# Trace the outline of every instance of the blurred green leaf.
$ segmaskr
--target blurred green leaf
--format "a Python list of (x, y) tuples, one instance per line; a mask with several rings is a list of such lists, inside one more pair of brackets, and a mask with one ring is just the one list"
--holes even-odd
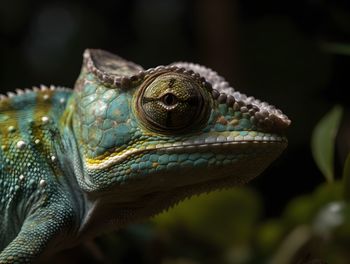
[(286, 225), (290, 227), (301, 224), (309, 223), (312, 219), (314, 211), (314, 205), (313, 201), (312, 196), (308, 195), (302, 195), (304, 196), (299, 196), (290, 201), (285, 208), (284, 217)]
[(279, 220), (281, 219), (275, 219), (271, 220), (267, 220), (267, 221), (262, 223), (259, 228), (257, 234), (256, 238), (256, 242), (260, 250), (266, 255), (270, 254), (269, 253), (274, 251), (274, 250), (279, 244), (282, 239), (285, 232), (284, 233), (284, 229), (283, 222)]
[(295, 226), (300, 225), (310, 224), (323, 206), (333, 201), (337, 201), (342, 199), (343, 189), (343, 185), (341, 181), (336, 181), (331, 184), (323, 184), (317, 187), (311, 195), (307, 195), (299, 196), (290, 201), (287, 205), (284, 212), (283, 217), (286, 227), (291, 227)]
[(222, 247), (234, 245), (243, 245), (249, 242), (254, 234), (254, 228), (260, 215), (261, 209), (259, 198), (255, 192), (246, 188), (238, 188), (224, 191), (217, 191), (207, 194), (203, 194), (181, 203), (173, 209), (168, 211), (153, 218), (159, 228), (167, 230), (177, 230), (180, 228), (188, 230), (197, 236), (220, 245)]
[(327, 263), (334, 263), (345, 264), (349, 263), (350, 254), (349, 250), (350, 238), (350, 209), (348, 204), (342, 201), (332, 201), (319, 210), (319, 212), (312, 226), (314, 234), (314, 249), (317, 249), (315, 253), (322, 259), (327, 260)]
[(299, 225), (290, 232), (280, 244), (269, 262), (269, 263), (274, 264), (288, 264), (295, 263), (294, 259), (300, 251), (312, 237), (312, 233), (310, 227), (306, 225)]
[(312, 151), (315, 161), (327, 180), (327, 181), (332, 182), (334, 179), (334, 143), (337, 132), (342, 115), (343, 110), (341, 106), (335, 106), (332, 110), (325, 115), (316, 126), (313, 132), (311, 146)]
[(343, 199), (343, 185), (342, 181), (336, 181), (331, 184), (322, 184), (318, 186), (315, 190), (312, 195), (313, 203), (314, 205), (317, 209), (318, 210), (326, 204), (330, 203), (329, 202), (341, 200)]
[(350, 153), (349, 153), (346, 159), (343, 170), (343, 176), (344, 186), (345, 198), (346, 200), (350, 200)]
[(304, 258), (304, 252), (310, 253), (311, 259), (317, 259), (325, 249), (325, 242), (332, 243), (333, 239), (332, 234), (345, 222), (343, 214), (344, 203), (342, 202), (343, 186), (342, 181), (335, 181), (331, 184), (325, 183), (319, 186), (310, 194), (296, 197), (288, 204), (281, 220), (282, 235), (276, 245), (272, 255), (271, 263), (289, 263), (305, 263), (296, 261)]
[(336, 43), (326, 43), (322, 44), (322, 49), (327, 52), (342, 55), (350, 55), (350, 44)]
[(329, 238), (331, 233), (334, 232), (334, 229), (344, 224), (344, 211), (345, 205), (344, 201), (340, 200), (341, 201), (333, 201), (327, 204), (321, 208), (315, 218), (312, 226), (315, 233), (321, 237), (327, 239)]

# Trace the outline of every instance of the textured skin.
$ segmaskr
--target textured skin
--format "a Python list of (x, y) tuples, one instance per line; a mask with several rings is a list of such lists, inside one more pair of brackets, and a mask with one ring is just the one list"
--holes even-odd
[(242, 184), (259, 174), (279, 155), (287, 144), (282, 132), (291, 124), (287, 117), (274, 107), (235, 91), (224, 79), (208, 68), (190, 63), (176, 63), (147, 70), (110, 53), (99, 50), (87, 50), (84, 55), (84, 64), (74, 90), (43, 86), (0, 97), (0, 263), (30, 263), (37, 259), (74, 245), (87, 238), (111, 229), (117, 229), (130, 222), (150, 216), (195, 193)]

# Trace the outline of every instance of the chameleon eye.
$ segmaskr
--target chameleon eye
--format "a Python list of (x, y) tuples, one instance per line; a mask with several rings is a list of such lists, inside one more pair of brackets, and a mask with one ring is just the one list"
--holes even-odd
[(178, 100), (178, 99), (175, 94), (170, 93), (166, 93), (166, 94), (162, 96), (162, 101), (165, 105), (170, 107), (171, 106), (177, 105), (176, 104)]
[(151, 130), (164, 133), (169, 132), (179, 132), (194, 129), (201, 126), (208, 118), (210, 108), (209, 97), (204, 88), (199, 86), (199, 84), (188, 76), (182, 74), (172, 73), (164, 73), (146, 81), (140, 88), (141, 90), (138, 95), (137, 104), (138, 113), (145, 126)]

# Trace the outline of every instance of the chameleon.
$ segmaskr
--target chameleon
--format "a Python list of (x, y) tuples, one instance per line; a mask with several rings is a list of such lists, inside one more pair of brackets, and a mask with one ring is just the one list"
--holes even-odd
[(195, 194), (244, 184), (261, 173), (280, 155), (287, 145), (285, 132), (291, 122), (280, 110), (267, 103), (238, 92), (214, 70), (194, 63), (178, 62), (145, 70), (141, 66), (101, 49), (88, 49), (84, 52), (82, 69), (73, 89), (57, 86), (42, 86), (24, 90), (18, 89), (0, 97), (0, 263), (32, 263), (105, 232), (121, 228), (129, 223), (150, 217)]

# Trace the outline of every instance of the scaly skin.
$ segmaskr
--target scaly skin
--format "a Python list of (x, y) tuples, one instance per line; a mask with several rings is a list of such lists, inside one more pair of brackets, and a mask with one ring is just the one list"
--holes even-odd
[(144, 71), (141, 67), (102, 50), (86, 50), (82, 70), (73, 91), (65, 88), (47, 87), (35, 88), (0, 97), (0, 263), (30, 263), (35, 260), (76, 244), (83, 240), (110, 229), (117, 229), (128, 223), (150, 216), (191, 195), (205, 191), (242, 184), (261, 173), (286, 147), (286, 140), (282, 133), (290, 124), (288, 118), (273, 107), (233, 90), (224, 79), (208, 68), (190, 63), (177, 63)]

